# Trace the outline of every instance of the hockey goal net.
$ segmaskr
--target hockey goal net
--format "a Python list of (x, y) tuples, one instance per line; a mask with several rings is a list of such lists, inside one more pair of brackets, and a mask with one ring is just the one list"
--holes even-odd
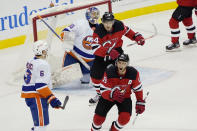
[[(29, 52), (32, 52), (32, 43), (33, 41), (42, 40), (46, 40), (48, 43), (50, 48), (49, 49), (48, 62), (50, 63), (52, 71), (53, 76), (53, 80), (56, 85), (60, 85), (69, 82), (82, 76), (81, 73), (79, 66), (75, 65), (76, 66), (71, 65), (71, 68), (63, 68), (62, 65), (65, 52), (67, 50), (71, 48), (71, 44), (64, 42), (63, 42), (57, 37), (65, 27), (71, 24), (75, 21), (82, 19), (85, 19), (85, 13), (87, 8), (92, 7), (97, 7), (100, 11), (100, 15), (101, 17), (103, 13), (107, 11), (112, 11), (111, 0), (86, 0), (82, 2), (80, 1), (82, 0), (75, 0), (75, 3), (64, 5), (55, 5), (54, 3), (54, 7), (49, 8), (33, 14), (30, 18), (31, 21), (32, 19), (32, 26), (31, 30), (33, 30), (33, 38), (32, 36), (27, 40), (26, 45), (24, 50), (27, 52), (22, 54), (32, 54), (30, 55), (25, 55), (29, 57), (23, 60), (26, 62), (33, 54)], [(14, 84), (16, 80), (19, 84), (19, 79), (20, 77), (20, 81), (24, 72), (24, 71), (17, 71), (16, 73), (17, 75), (14, 79)], [(43, 19), (46, 23), (42, 22)], [(19, 72), (23, 72), (23, 73), (17, 73)], [(25, 63), (24, 64), (23, 66), (24, 68), (25, 64)], [(57, 35), (54, 34), (57, 33)]]

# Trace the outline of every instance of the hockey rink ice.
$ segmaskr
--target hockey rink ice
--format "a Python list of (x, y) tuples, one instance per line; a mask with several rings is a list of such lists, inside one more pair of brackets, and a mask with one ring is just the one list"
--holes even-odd
[[(158, 35), (151, 39), (147, 40), (144, 46), (135, 45), (130, 47), (125, 47), (128, 44), (133, 42), (124, 37), (124, 51), (130, 55), (130, 64), (139, 69), (141, 74), (144, 91), (144, 95), (148, 90), (150, 93), (147, 99), (146, 108), (145, 112), (137, 118), (135, 125), (131, 125), (135, 115), (135, 101), (134, 94), (132, 95), (133, 101), (133, 113), (130, 122), (121, 131), (197, 131), (197, 61), (197, 46), (192, 47), (190, 48), (181, 46), (181, 51), (175, 52), (166, 52), (164, 47), (170, 43), (170, 32), (168, 22), (171, 16), (173, 10), (166, 11), (124, 20), (124, 23), (133, 29), (134, 31), (142, 33), (145, 38), (146, 38), (153, 34), (154, 29), (153, 28), (152, 23), (154, 23), (158, 31)], [(0, 50), (0, 91), (0, 131), (29, 131), (33, 125), (30, 110), (26, 105), (24, 99), (20, 98), (21, 87), (8, 85), (6, 82), (10, 77), (11, 73), (15, 70), (15, 66), (20, 62), (19, 53), (24, 51), (19, 46), (7, 49)], [(95, 106), (88, 107), (88, 102), (89, 98), (94, 96), (95, 92), (91, 89), (79, 87), (79, 82), (76, 81), (58, 89), (54, 90), (54, 94), (62, 101), (66, 95), (70, 95), (70, 98), (66, 106), (65, 110), (56, 110), (49, 107), (50, 119), (50, 124), (47, 131), (90, 131), (92, 121), (94, 113)], [(109, 113), (103, 126), (101, 131), (108, 131), (111, 125), (111, 122), (117, 119), (117, 110), (114, 106)], [(180, 42), (182, 42), (187, 39), (185, 30), (182, 24), (180, 24), (181, 33)], [(195, 25), (197, 26), (197, 17), (193, 16)]]

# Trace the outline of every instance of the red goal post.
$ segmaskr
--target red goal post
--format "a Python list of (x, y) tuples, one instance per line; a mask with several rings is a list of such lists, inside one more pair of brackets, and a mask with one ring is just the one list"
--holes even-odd
[[(79, 10), (87, 8), (94, 6), (100, 6), (98, 5), (108, 4), (108, 11), (111, 12), (112, 12), (112, 7), (111, 0), (102, 0), (104, 1), (100, 1), (84, 5), (79, 6), (66, 9), (62, 10), (49, 13), (48, 13), (41, 15), (39, 15), (43, 18), (45, 18), (58, 15), (70, 12)], [(40, 17), (36, 16), (32, 18), (33, 34), (34, 41), (37, 41), (38, 39), (38, 35), (37, 24), (37, 20), (39, 20), (39, 18)]]

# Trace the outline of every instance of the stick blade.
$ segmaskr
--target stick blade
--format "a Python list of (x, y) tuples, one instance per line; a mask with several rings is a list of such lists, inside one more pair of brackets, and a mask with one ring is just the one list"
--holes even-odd
[(64, 110), (67, 103), (69, 99), (69, 96), (66, 96), (62, 106), (59, 107)]

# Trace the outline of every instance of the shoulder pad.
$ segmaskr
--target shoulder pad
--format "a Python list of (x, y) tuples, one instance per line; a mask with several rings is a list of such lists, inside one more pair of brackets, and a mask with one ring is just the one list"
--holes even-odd
[(124, 30), (124, 25), (121, 21), (117, 20), (115, 20), (113, 27), (114, 28), (113, 32), (116, 32)]
[(129, 66), (128, 65), (127, 70), (125, 77), (131, 79), (131, 80), (135, 80), (137, 76), (138, 72), (134, 67)]
[(114, 78), (119, 77), (117, 73), (117, 67), (112, 64), (111, 64), (107, 67), (106, 71), (107, 77), (110, 78)]
[(103, 24), (98, 24), (100, 25), (96, 26), (96, 28), (94, 32), (95, 33), (101, 38), (103, 38), (107, 33), (107, 32), (104, 28)]

